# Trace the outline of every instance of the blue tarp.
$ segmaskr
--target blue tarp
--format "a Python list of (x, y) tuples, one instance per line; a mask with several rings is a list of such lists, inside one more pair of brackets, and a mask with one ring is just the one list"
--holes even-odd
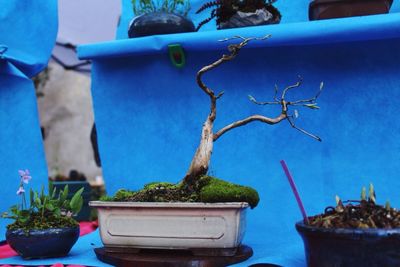
[[(34, 188), (39, 189), (42, 185), (47, 186), (48, 181), (47, 170), (39, 124), (34, 87), (30, 77), (42, 70), (47, 64), (55, 39), (57, 31), (57, 1), (41, 0), (30, 1), (10, 0), (2, 0), (0, 14), (0, 51), (5, 52), (0, 55), (0, 171), (1, 182), (0, 191), (1, 198), (0, 203), (0, 212), (4, 212), (12, 205), (20, 203), (20, 199), (16, 194), (19, 183), (18, 169), (29, 169), (33, 177), (32, 181)], [(5, 239), (5, 226), (11, 221), (0, 219), (0, 240)]]
[(0, 44), (8, 46), (8, 50), (3, 55), (6, 59), (21, 70), (26, 76), (31, 77), (42, 70), (46, 65), (54, 45), (55, 40), (57, 33), (57, 1), (53, 0), (37, 0), (33, 1), (3, 0), (1, 4), (0, 15), (0, 20), (1, 24), (0, 29)]
[[(80, 57), (93, 59), (93, 73), (92, 90), (104, 178), (110, 195), (120, 188), (140, 189), (145, 183), (158, 180), (176, 182), (184, 176), (199, 140), (201, 128), (209, 109), (209, 99), (195, 84), (195, 73), (203, 66), (214, 61), (224, 53), (226, 44), (217, 41), (235, 35), (250, 37), (272, 34), (271, 40), (251, 42), (236, 59), (205, 75), (205, 82), (217, 92), (226, 91), (219, 101), (215, 128), (219, 129), (229, 123), (255, 113), (275, 117), (280, 109), (272, 106), (256, 106), (247, 100), (248, 93), (263, 101), (272, 100), (276, 83), (281, 89), (296, 82), (298, 74), (304, 77), (304, 85), (289, 94), (291, 100), (302, 99), (314, 96), (322, 80), (325, 84), (325, 89), (318, 102), (320, 110), (299, 110), (298, 125), (319, 135), (324, 140), (320, 143), (292, 129), (286, 122), (276, 126), (254, 123), (228, 133), (215, 143), (210, 173), (218, 177), (257, 188), (261, 197), (260, 206), (248, 213), (248, 225), (244, 243), (253, 247), (255, 254), (250, 260), (236, 266), (247, 266), (252, 263), (269, 262), (291, 267), (305, 266), (302, 241), (294, 229), (294, 223), (302, 218), (278, 160), (285, 159), (292, 171), (309, 214), (321, 213), (326, 205), (334, 205), (334, 197), (337, 193), (344, 199), (358, 198), (362, 186), (373, 182), (376, 187), (379, 201), (384, 203), (388, 198), (394, 206), (400, 206), (400, 199), (396, 190), (400, 185), (398, 174), (400, 156), (399, 121), (397, 117), (399, 106), (395, 100), (400, 97), (400, 51), (400, 14), (395, 14), (311, 22), (302, 22), (220, 31), (158, 36), (112, 42), (79, 47)], [(168, 61), (167, 44), (180, 43), (186, 52), (187, 66), (178, 70)]]

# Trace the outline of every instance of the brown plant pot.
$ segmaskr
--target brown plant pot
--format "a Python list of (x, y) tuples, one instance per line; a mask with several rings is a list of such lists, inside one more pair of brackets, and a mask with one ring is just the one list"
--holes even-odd
[(314, 0), (310, 2), (309, 9), (309, 20), (317, 20), (334, 18), (338, 18), (369, 15), (379, 14), (383, 14), (388, 13), (394, 0)]

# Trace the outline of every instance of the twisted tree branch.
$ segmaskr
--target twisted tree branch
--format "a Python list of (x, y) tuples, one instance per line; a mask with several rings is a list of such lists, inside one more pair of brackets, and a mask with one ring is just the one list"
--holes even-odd
[(279, 116), (275, 118), (271, 118), (260, 115), (253, 115), (246, 118), (245, 119), (234, 122), (226, 126), (221, 129), (216, 133), (213, 136), (213, 140), (215, 141), (221, 136), (228, 131), (238, 127), (243, 126), (251, 122), (255, 121), (259, 121), (271, 125), (276, 124), (282, 121), (283, 120), (287, 119), (287, 115), (285, 114), (280, 114)]
[(234, 39), (241, 39), (242, 41), (238, 44), (230, 44), (228, 47), (229, 55), (224, 54), (221, 58), (214, 62), (204, 67), (198, 71), (196, 78), (197, 83), (200, 88), (210, 97), (211, 103), (210, 118), (215, 121), (216, 111), (216, 100), (222, 96), (223, 92), (220, 93), (216, 96), (213, 90), (204, 83), (202, 79), (203, 74), (215, 68), (223, 63), (231, 60), (235, 58), (239, 52), (241, 48), (248, 44), (252, 40), (262, 40), (266, 39), (270, 37), (270, 34), (260, 38), (245, 38), (240, 36), (236, 36), (229, 38), (224, 39), (219, 41), (223, 42)]
[(298, 82), (297, 82), (294, 84), (286, 87), (283, 91), (281, 96), (281, 100), (284, 100), (287, 92), (290, 90), (300, 86), (302, 82), (302, 77), (300, 76), (298, 76), (298, 80), (299, 78)]
[(214, 91), (203, 82), (202, 78), (205, 73), (215, 68), (223, 63), (234, 59), (238, 54), (240, 50), (252, 40), (263, 40), (270, 37), (267, 35), (261, 38), (246, 38), (238, 36), (221, 40), (226, 41), (234, 39), (239, 39), (242, 41), (238, 44), (232, 44), (228, 45), (229, 54), (223, 54), (221, 58), (210, 64), (200, 69), (197, 74), (196, 79), (198, 86), (210, 97), (210, 112), (203, 125), (199, 146), (197, 148), (188, 170), (183, 180), (189, 190), (192, 190), (195, 183), (198, 178), (207, 173), (213, 148), (213, 143), (224, 134), (231, 130), (245, 125), (254, 121), (258, 121), (271, 125), (276, 124), (286, 119), (292, 127), (309, 136), (320, 141), (319, 137), (304, 130), (296, 126), (292, 120), (292, 116), (288, 114), (288, 107), (291, 105), (299, 105), (314, 109), (318, 108), (315, 102), (322, 90), (322, 84), (319, 92), (313, 98), (291, 102), (287, 102), (285, 99), (286, 94), (291, 90), (301, 85), (302, 80), (300, 76), (298, 82), (283, 89), (279, 99), (278, 95), (279, 87), (275, 85), (274, 101), (259, 102), (254, 97), (249, 96), (250, 101), (258, 105), (281, 105), (281, 111), (279, 115), (273, 118), (260, 115), (253, 115), (241, 120), (239, 120), (225, 126), (215, 133), (213, 129), (216, 116), (216, 108), (217, 100), (225, 93), (222, 91), (216, 95)]

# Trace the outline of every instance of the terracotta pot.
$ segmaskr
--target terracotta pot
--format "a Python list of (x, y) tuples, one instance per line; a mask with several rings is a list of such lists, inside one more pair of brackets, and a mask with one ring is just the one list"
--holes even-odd
[(72, 247), (76, 242), (78, 240), (80, 231), (79, 227), (71, 227), (69, 228), (55, 228), (40, 230), (30, 230), (26, 233), (24, 229), (11, 230), (7, 230), (6, 235), (6, 239), (8, 243), (22, 258), (26, 259), (43, 258), (62, 257), (67, 255)]
[(333, 18), (337, 18), (368, 15), (388, 13), (394, 0), (312, 0), (309, 6), (309, 20), (316, 20)]
[(131, 22), (129, 26), (128, 36), (130, 38), (146, 36), (160, 34), (167, 34), (189, 32), (195, 32), (195, 27), (192, 21), (187, 18), (177, 14), (162, 12), (152, 12), (135, 17)]
[(303, 239), (308, 267), (396, 267), (400, 266), (400, 228), (396, 229), (330, 229), (314, 227), (306, 225), (302, 222), (298, 222), (295, 227)]

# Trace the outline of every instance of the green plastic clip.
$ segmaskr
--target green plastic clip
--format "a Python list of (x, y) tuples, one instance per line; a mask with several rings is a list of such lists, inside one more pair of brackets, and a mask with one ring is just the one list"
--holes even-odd
[(183, 68), (186, 62), (185, 57), (185, 55), (182, 46), (179, 44), (171, 44), (169, 45), (168, 46), (170, 59), (173, 65), (178, 68)]

